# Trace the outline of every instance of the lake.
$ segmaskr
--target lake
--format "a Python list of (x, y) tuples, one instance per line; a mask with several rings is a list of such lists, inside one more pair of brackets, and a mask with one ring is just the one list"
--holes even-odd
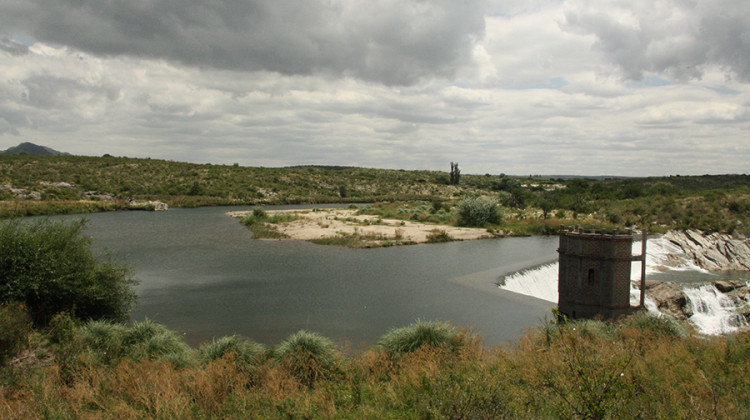
[[(172, 209), (166, 212), (116, 212), (87, 215), (88, 230), (97, 253), (106, 252), (131, 266), (140, 283), (137, 289), (139, 300), (132, 313), (132, 320), (151, 319), (183, 334), (187, 342), (193, 345), (224, 335), (239, 334), (272, 346), (300, 329), (316, 331), (338, 343), (347, 343), (356, 349), (371, 345), (389, 329), (407, 325), (416, 320), (446, 320), (457, 326), (471, 327), (483, 336), (487, 345), (506, 343), (520, 336), (524, 328), (538, 326), (549, 316), (553, 303), (499, 289), (493, 284), (504, 275), (557, 259), (557, 237), (508, 238), (369, 249), (352, 249), (285, 240), (253, 240), (250, 232), (235, 219), (226, 215), (227, 211), (248, 209), (252, 207), (211, 207), (195, 209)], [(304, 206), (264, 207), (265, 209), (300, 207)]]

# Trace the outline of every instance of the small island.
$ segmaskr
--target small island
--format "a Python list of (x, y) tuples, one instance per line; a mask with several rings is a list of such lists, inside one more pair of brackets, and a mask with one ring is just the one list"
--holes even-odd
[(392, 218), (383, 218), (376, 215), (364, 214), (356, 207), (350, 208), (263, 211), (265, 218), (256, 211), (229, 212), (231, 216), (240, 218), (246, 225), (263, 225), (252, 229), (259, 239), (288, 239), (314, 242), (320, 244), (342, 245), (357, 248), (428, 243), (489, 238), (496, 235), (485, 228), (471, 227), (461, 227), (423, 223)]

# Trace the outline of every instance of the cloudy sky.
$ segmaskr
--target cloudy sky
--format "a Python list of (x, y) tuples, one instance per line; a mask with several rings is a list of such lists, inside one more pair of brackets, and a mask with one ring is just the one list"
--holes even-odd
[(0, 5), (0, 150), (27, 141), (76, 154), (163, 158), (178, 161), (259, 166), (322, 164), (388, 168), (449, 170), (449, 162), (458, 161), (464, 173), (627, 175), (750, 173), (750, 8), (745, 0), (536, 0), (1, 0)]

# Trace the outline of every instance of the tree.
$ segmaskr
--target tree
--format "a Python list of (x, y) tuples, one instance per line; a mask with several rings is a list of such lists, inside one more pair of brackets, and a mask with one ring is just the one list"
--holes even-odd
[(554, 203), (551, 201), (544, 199), (543, 198), (539, 205), (543, 213), (543, 218), (545, 221), (548, 217), (550, 211), (554, 209)]
[(460, 170), (458, 166), (458, 163), (451, 162), (450, 165), (451, 165), (450, 178), (450, 184), (453, 185), (458, 185), (460, 180)]
[(123, 321), (129, 317), (130, 307), (136, 297), (132, 287), (137, 283), (129, 268), (110, 261), (96, 259), (91, 250), (91, 239), (82, 234), (87, 222), (83, 219), (70, 223), (61, 221), (55, 222), (46, 219), (34, 222), (23, 222), (16, 220), (0, 223), (0, 303), (19, 302), (25, 305), (36, 326), (46, 326), (55, 314), (66, 311), (81, 319), (105, 319)]
[(487, 197), (477, 197), (469, 196), (462, 199), (458, 204), (459, 224), (466, 226), (472, 226), (481, 227), (489, 223), (494, 224), (498, 224), (502, 223), (503, 216), (498, 209), (498, 201)]

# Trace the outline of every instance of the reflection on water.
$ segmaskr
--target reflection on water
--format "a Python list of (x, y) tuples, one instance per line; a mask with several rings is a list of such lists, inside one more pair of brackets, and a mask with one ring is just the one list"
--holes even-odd
[(137, 289), (139, 301), (133, 312), (133, 320), (148, 318), (184, 333), (188, 342), (194, 344), (219, 336), (237, 333), (271, 346), (301, 328), (316, 331), (338, 342), (349, 341), (353, 346), (369, 345), (390, 328), (403, 326), (417, 319), (452, 321), (454, 325), (472, 327), (483, 334), (486, 344), (493, 345), (519, 337), (523, 328), (539, 325), (554, 304), (498, 289), (494, 284), (501, 275), (556, 258), (557, 238), (513, 238), (360, 250), (318, 245), (304, 242), (252, 240), (250, 232), (224, 212), (240, 208), (216, 208), (174, 209), (164, 212), (120, 212), (89, 215), (88, 235), (92, 235), (97, 252), (106, 250), (130, 263), (141, 282)]

